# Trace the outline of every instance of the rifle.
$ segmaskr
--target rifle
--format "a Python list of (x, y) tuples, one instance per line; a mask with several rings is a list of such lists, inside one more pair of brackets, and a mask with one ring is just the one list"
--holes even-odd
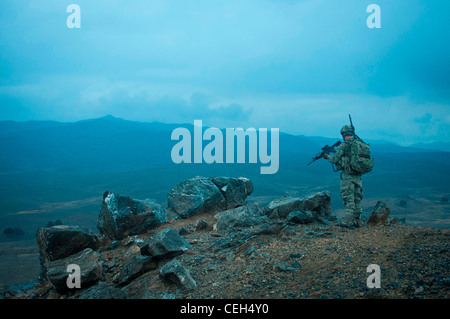
[(350, 114), (348, 114), (350, 122), (350, 124), (354, 132), (355, 132), (355, 127), (353, 126), (352, 119)]
[(323, 157), (325, 153), (326, 154), (336, 153), (335, 147), (338, 147), (341, 143), (341, 141), (337, 141), (334, 145), (330, 146), (326, 145), (321, 149), (322, 151), (323, 152), (319, 153), (314, 157), (313, 158), (311, 162), (306, 165), (308, 166), (315, 161)]
[(350, 114), (348, 114), (349, 118), (350, 124), (353, 130), (355, 138), (356, 138), (362, 141), (361, 137), (360, 139), (359, 137), (360, 136), (356, 135), (355, 128), (352, 122), (352, 119)]

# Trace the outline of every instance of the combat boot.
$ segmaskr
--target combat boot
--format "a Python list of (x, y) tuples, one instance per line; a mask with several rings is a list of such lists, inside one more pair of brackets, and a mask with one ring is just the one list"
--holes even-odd
[(339, 226), (344, 227), (350, 229), (354, 229), (355, 227), (353, 223), (353, 216), (351, 214), (347, 214), (342, 218), (340, 223), (338, 223)]
[(361, 221), (359, 217), (357, 218), (353, 218), (352, 223), (351, 221), (351, 225), (357, 228), (359, 228), (363, 226)]
[(354, 211), (352, 215), (352, 218), (351, 223), (354, 227), (359, 228), (363, 226), (363, 224), (360, 218), (361, 214), (361, 212), (359, 211)]

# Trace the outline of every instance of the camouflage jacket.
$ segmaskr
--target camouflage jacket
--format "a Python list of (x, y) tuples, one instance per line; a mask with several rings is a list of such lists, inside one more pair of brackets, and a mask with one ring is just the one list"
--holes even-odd
[(361, 175), (353, 170), (350, 165), (350, 155), (351, 145), (357, 140), (354, 138), (348, 140), (343, 142), (337, 149), (334, 155), (329, 155), (327, 158), (331, 163), (336, 165), (336, 169), (344, 171), (346, 173), (353, 175)]

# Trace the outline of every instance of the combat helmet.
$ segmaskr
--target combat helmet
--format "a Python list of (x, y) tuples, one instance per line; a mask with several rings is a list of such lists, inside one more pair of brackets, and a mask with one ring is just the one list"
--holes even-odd
[(344, 125), (341, 130), (340, 132), (342, 136), (351, 135), (353, 136), (354, 134), (354, 129), (352, 125)]

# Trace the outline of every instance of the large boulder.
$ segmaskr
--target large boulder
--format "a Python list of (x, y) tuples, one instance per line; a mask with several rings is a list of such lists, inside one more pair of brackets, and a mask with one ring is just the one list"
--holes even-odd
[(224, 197), (226, 201), (227, 209), (233, 208), (244, 205), (248, 196), (253, 192), (253, 186), (252, 181), (248, 179), (243, 177), (232, 178), (228, 177), (212, 177), (211, 180), (219, 189)]
[(95, 250), (99, 248), (100, 244), (96, 235), (89, 230), (78, 226), (59, 225), (46, 228), (39, 228), (36, 234), (36, 237), (40, 253), (41, 265), (42, 265), (49, 261), (53, 261), (67, 257), (88, 248)]
[(390, 213), (390, 210), (383, 201), (378, 201), (367, 221), (367, 225), (375, 226), (380, 225), (385, 225)]
[(315, 212), (318, 216), (325, 217), (329, 216), (332, 212), (331, 205), (331, 195), (329, 191), (323, 191), (313, 194), (312, 194), (303, 198), (302, 210), (305, 211)]
[(265, 209), (266, 215), (270, 218), (279, 218), (284, 219), (291, 213), (297, 211), (306, 211), (315, 212), (319, 216), (325, 217), (331, 215), (331, 197), (329, 191), (325, 191), (317, 193), (301, 198), (297, 198), (293, 197), (285, 196), (281, 198), (273, 200)]
[(158, 260), (159, 259), (172, 258), (181, 254), (190, 249), (191, 249), (191, 245), (176, 231), (171, 228), (167, 228), (158, 232), (155, 237), (151, 237), (144, 242), (141, 248), (141, 255), (149, 255)]
[(191, 179), (183, 181), (171, 189), (168, 195), (168, 207), (173, 209), (181, 218), (188, 218), (197, 213), (220, 211), (226, 209), (226, 200), (219, 189), (210, 179), (202, 177), (196, 177)]
[(168, 206), (172, 209), (182, 218), (188, 218), (195, 214), (205, 212), (216, 212), (241, 206), (246, 203), (246, 199), (253, 191), (253, 184), (249, 179), (242, 177), (233, 178), (231, 177), (212, 177), (208, 178), (202, 177), (196, 177), (191, 179), (183, 181), (170, 190), (168, 198)]
[(257, 203), (252, 203), (232, 209), (219, 213), (216, 216), (217, 221), (215, 227), (218, 231), (233, 231), (240, 228), (244, 228), (258, 225), (268, 220), (266, 216), (264, 216), (262, 211)]
[(97, 224), (97, 226), (101, 233), (112, 239), (122, 239), (130, 235), (135, 235), (157, 227), (167, 222), (165, 211), (163, 207), (152, 200), (148, 199), (144, 200), (138, 200), (112, 193), (108, 191), (104, 193), (102, 206)]
[(308, 224), (313, 222), (316, 218), (316, 212), (306, 211), (294, 211), (289, 214), (286, 219), (287, 222), (295, 224)]
[(285, 218), (292, 212), (301, 210), (302, 202), (301, 198), (296, 198), (288, 196), (283, 196), (285, 197), (279, 198), (274, 200), (269, 203), (265, 210), (266, 215), (270, 218)]
[(87, 247), (86, 249), (68, 257), (48, 262), (45, 265), (47, 270), (46, 275), (48, 279), (53, 285), (57, 291), (64, 292), (74, 288), (69, 288), (67, 283), (70, 273), (68, 270), (68, 265), (75, 265), (79, 266), (80, 274), (80, 288), (86, 287), (96, 282), (101, 279), (103, 270), (101, 257), (99, 253)]

